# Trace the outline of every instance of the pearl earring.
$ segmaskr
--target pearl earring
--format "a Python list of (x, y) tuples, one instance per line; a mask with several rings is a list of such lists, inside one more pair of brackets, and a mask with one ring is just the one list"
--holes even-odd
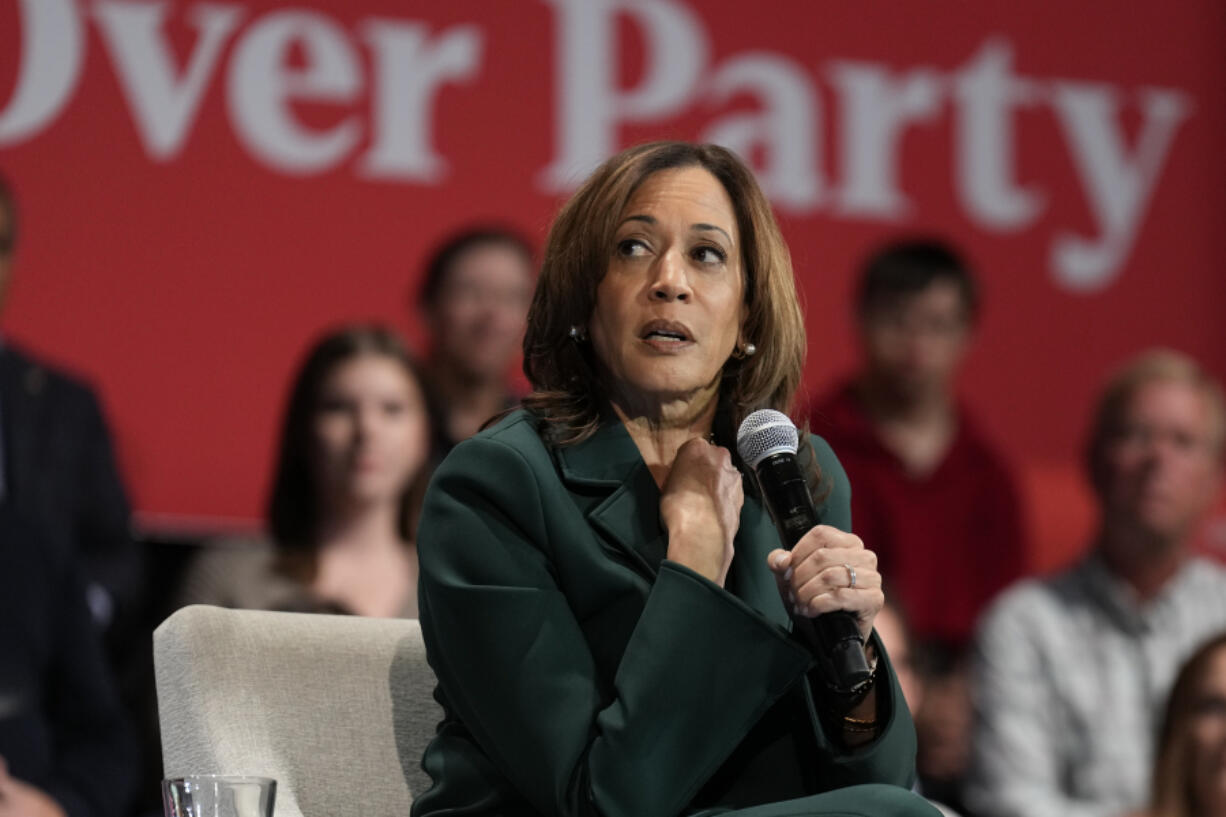
[(755, 354), (757, 350), (755, 344), (751, 343), (748, 343), (744, 345), (743, 354), (747, 357), (751, 356)]

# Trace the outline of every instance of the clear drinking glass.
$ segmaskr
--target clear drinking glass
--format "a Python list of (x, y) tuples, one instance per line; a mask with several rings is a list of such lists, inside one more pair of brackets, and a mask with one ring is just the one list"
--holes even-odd
[(161, 784), (165, 817), (273, 817), (276, 781), (270, 778), (250, 776), (198, 775), (164, 779)]

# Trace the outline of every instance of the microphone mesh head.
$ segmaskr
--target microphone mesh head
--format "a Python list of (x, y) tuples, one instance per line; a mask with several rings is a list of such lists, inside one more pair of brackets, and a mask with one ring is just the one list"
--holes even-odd
[(788, 416), (778, 411), (767, 409), (752, 412), (741, 424), (737, 434), (737, 448), (742, 460), (752, 468), (756, 468), (763, 459), (777, 453), (796, 453), (798, 448), (798, 432), (796, 427)]

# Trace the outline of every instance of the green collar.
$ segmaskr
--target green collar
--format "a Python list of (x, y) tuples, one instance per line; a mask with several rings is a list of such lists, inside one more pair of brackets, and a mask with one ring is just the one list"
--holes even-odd
[(578, 444), (554, 450), (563, 480), (576, 492), (588, 492), (593, 488), (613, 489), (611, 493), (587, 512), (588, 521), (601, 533), (622, 550), (646, 576), (654, 577), (667, 553), (667, 535), (659, 520), (660, 491), (634, 442), (621, 422), (613, 420), (603, 423), (593, 436)]
[[(621, 422), (609, 419), (592, 436), (579, 444), (553, 450), (563, 480), (573, 492), (588, 495), (610, 492), (586, 512), (589, 523), (627, 556), (646, 577), (654, 578), (667, 554), (667, 534), (659, 519), (660, 491), (634, 442)], [(747, 494), (735, 543), (736, 552), (727, 581), (728, 590), (784, 628), (790, 628), (790, 620), (780, 600), (773, 576), (765, 564), (765, 556), (778, 542), (773, 523), (760, 502)]]

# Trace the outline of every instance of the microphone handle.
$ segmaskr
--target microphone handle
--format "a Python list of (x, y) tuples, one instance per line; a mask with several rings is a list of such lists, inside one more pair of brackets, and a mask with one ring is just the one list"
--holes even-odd
[[(852, 689), (867, 681), (871, 674), (855, 617), (851, 612), (841, 610), (823, 614), (815, 618), (793, 616), (795, 630), (824, 665), (831, 681), (839, 688)], [(784, 547), (789, 550), (811, 529), (819, 523), (816, 509), (794, 454), (785, 452), (768, 456), (757, 465), (756, 472), (762, 495), (779, 532)]]

